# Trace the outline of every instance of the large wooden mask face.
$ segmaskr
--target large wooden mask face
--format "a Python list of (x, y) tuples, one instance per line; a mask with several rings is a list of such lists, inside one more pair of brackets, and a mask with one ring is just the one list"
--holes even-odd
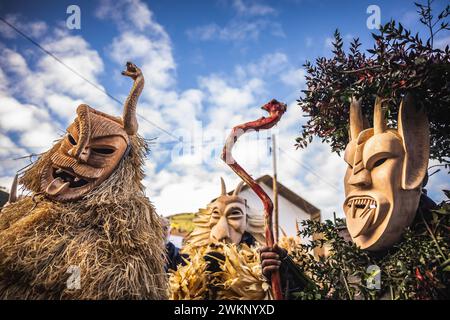
[(413, 221), (419, 202), (422, 184), (427, 170), (429, 154), (429, 126), (425, 113), (415, 107), (412, 96), (408, 95), (402, 101), (399, 112), (398, 125), (398, 130), (387, 129), (381, 100), (377, 99), (374, 110), (374, 128), (365, 129), (359, 101), (352, 100), (350, 111), (350, 130), (351, 140), (346, 148), (344, 158), (348, 165), (344, 181), (346, 198), (343, 207), (346, 215), (347, 227), (353, 240), (360, 248), (374, 251), (387, 249), (400, 239), (402, 233)]
[(237, 187), (231, 196), (226, 193), (226, 188), (223, 179), (221, 179), (222, 189), (222, 194), (215, 201), (208, 205), (208, 208), (211, 212), (209, 224), (210, 224), (210, 243), (217, 243), (221, 242), (239, 244), (241, 241), (243, 235), (247, 228), (247, 221), (245, 200), (238, 195), (242, 187), (242, 183)]
[(77, 117), (67, 129), (67, 135), (59, 142), (59, 146), (50, 157), (50, 161), (44, 169), (40, 179), (40, 191), (46, 194), (49, 198), (59, 201), (71, 201), (80, 199), (108, 178), (118, 166), (120, 161), (127, 155), (129, 148), (129, 137), (137, 132), (137, 123), (135, 110), (137, 99), (143, 88), (144, 82), (141, 70), (128, 61), (126, 71), (122, 72), (123, 75), (131, 77), (134, 81), (129, 97), (125, 103), (123, 117), (114, 117), (95, 110), (84, 104), (80, 105), (77, 109)]
[(67, 128), (67, 133), (61, 142), (58, 150), (51, 156), (49, 165), (44, 171), (41, 180), (41, 189), (51, 198), (60, 201), (76, 200), (82, 197), (109, 177), (125, 154), (129, 142), (127, 134), (120, 123), (102, 115), (85, 105), (81, 105), (77, 110), (78, 118)]

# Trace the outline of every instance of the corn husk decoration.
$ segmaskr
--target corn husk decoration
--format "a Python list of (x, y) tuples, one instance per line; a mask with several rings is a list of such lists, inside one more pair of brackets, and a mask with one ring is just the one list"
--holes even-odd
[(189, 260), (185, 266), (179, 266), (176, 271), (170, 271), (169, 287), (170, 291), (169, 295), (171, 300), (205, 300), (208, 294), (208, 289), (209, 273), (207, 270), (208, 265), (204, 258), (208, 247), (193, 249), (189, 255)]
[(278, 243), (279, 247), (280, 247), (286, 250), (288, 254), (293, 260), (296, 264), (300, 264), (302, 258), (299, 254), (301, 243), (301, 239), (297, 236), (284, 236), (279, 239)]
[(262, 273), (259, 253), (256, 248), (248, 246), (244, 244), (239, 249), (236, 245), (222, 246), (224, 252), (225, 260), (221, 267), (223, 271), (216, 273), (220, 281), (219, 285), (221, 288), (218, 293), (218, 299), (225, 300), (265, 300), (272, 299), (270, 288), (270, 284), (266, 280)]
[[(198, 248), (190, 247), (189, 257), (189, 261), (187, 265), (178, 267), (177, 271), (172, 271), (170, 278), (170, 298), (174, 300), (203, 299), (242, 300), (263, 300), (272, 299), (270, 285), (262, 274), (259, 254), (256, 247), (250, 247), (245, 244), (236, 245), (234, 244), (222, 244), (214, 247), (209, 246)], [(224, 256), (224, 260), (217, 260), (219, 265), (220, 271), (212, 272), (208, 272), (208, 263), (204, 257), (213, 251)]]

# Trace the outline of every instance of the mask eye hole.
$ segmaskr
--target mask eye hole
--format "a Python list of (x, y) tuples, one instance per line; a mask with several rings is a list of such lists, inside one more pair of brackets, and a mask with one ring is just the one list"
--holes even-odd
[(111, 148), (93, 148), (92, 151), (96, 152), (94, 153), (102, 154), (106, 155), (114, 153), (115, 150)]
[(241, 210), (234, 210), (228, 214), (228, 218), (231, 219), (238, 219), (242, 218), (244, 214), (243, 213)]
[(377, 167), (383, 164), (387, 159), (388, 158), (382, 158), (378, 160), (374, 163), (373, 168)]
[(77, 143), (71, 134), (68, 134), (68, 139), (70, 144), (72, 145), (76, 145)]
[(215, 209), (212, 213), (212, 218), (220, 218), (220, 214), (219, 210)]

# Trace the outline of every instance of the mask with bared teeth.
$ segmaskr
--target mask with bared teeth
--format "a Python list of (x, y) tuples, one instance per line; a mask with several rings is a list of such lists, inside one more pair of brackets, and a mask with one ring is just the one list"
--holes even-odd
[(376, 99), (374, 110), (374, 127), (366, 129), (360, 106), (360, 101), (353, 100), (350, 107), (350, 133), (351, 139), (346, 148), (344, 158), (348, 165), (344, 180), (346, 199), (343, 206), (346, 217), (347, 228), (353, 240), (360, 248), (375, 251), (387, 249), (400, 239), (402, 233), (413, 221), (419, 202), (423, 180), (425, 179), (429, 156), (429, 124), (424, 111), (416, 107), (412, 96), (408, 94), (403, 98), (399, 111), (397, 130), (387, 128), (381, 98)]

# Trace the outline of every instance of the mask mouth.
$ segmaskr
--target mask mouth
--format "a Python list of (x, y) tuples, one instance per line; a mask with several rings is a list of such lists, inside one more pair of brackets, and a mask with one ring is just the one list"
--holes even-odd
[(56, 178), (57, 179), (64, 184), (68, 183), (68, 187), (71, 188), (77, 188), (82, 187), (88, 184), (90, 182), (89, 181), (65, 169), (64, 169), (57, 167), (52, 167), (52, 176), (55, 182)]
[(347, 199), (344, 206), (346, 212), (347, 220), (347, 224), (349, 231), (353, 238), (359, 237), (361, 235), (367, 233), (376, 222), (377, 220), (377, 215), (379, 207), (378, 202), (373, 198), (369, 196), (354, 196)]
[(374, 213), (378, 207), (377, 202), (375, 199), (369, 196), (356, 196), (348, 199), (346, 203), (347, 207), (349, 207), (349, 212), (351, 217), (354, 218), (363, 218), (368, 215)]

